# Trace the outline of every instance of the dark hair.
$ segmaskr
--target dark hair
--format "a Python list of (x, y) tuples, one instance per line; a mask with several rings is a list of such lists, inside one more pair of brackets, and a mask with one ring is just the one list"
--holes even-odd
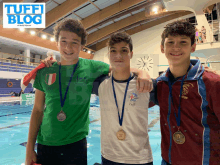
[(58, 42), (59, 38), (60, 31), (65, 31), (72, 32), (76, 34), (80, 37), (81, 37), (81, 45), (85, 45), (87, 40), (87, 35), (88, 35), (86, 31), (81, 22), (81, 21), (73, 19), (64, 19), (64, 20), (56, 24), (56, 26), (54, 28), (54, 34), (56, 42)]
[(191, 45), (193, 45), (195, 42), (195, 32), (196, 34), (195, 26), (188, 21), (184, 20), (178, 20), (166, 25), (165, 29), (162, 34), (161, 36), (162, 38), (161, 45), (165, 46), (164, 45), (165, 39), (166, 38), (170, 35), (171, 36), (185, 36), (190, 37), (191, 41)]
[(115, 33), (111, 35), (109, 41), (108, 39), (107, 45), (109, 48), (115, 44), (122, 42), (124, 42), (128, 44), (129, 44), (130, 51), (132, 52), (133, 48), (132, 40), (129, 34), (128, 34), (124, 32), (118, 32), (116, 33)]

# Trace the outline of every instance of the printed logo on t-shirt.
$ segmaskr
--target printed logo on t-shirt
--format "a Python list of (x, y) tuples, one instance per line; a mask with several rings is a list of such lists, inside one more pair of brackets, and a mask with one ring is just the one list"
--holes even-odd
[(132, 93), (130, 96), (130, 100), (129, 105), (130, 105), (134, 106), (136, 101), (138, 98), (137, 94), (136, 93)]
[(56, 73), (51, 73), (53, 74), (46, 74), (45, 79), (45, 83), (48, 85), (52, 85), (56, 80)]

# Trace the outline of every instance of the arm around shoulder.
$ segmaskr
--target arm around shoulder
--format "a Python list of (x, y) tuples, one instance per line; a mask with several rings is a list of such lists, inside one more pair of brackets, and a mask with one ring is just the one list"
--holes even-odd
[(92, 93), (97, 95), (98, 97), (98, 90), (101, 83), (107, 78), (109, 77), (106, 75), (102, 75), (96, 79), (93, 83), (93, 86)]
[(96, 78), (100, 76), (101, 75), (105, 74), (106, 76), (110, 71), (110, 65), (106, 63), (101, 61), (91, 60), (91, 63), (93, 67), (92, 66), (93, 70), (92, 72), (96, 74), (94, 74)]
[(152, 79), (153, 85), (153, 89), (150, 93), (150, 98), (149, 107), (151, 107), (155, 105), (155, 104), (158, 105), (159, 105), (157, 97), (157, 83), (156, 79)]

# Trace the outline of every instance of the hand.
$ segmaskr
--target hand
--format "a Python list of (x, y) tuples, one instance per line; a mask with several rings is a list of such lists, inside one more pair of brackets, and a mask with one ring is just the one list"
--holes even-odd
[(52, 59), (50, 55), (49, 58), (48, 56), (45, 60), (41, 60), (41, 63), (43, 63), (47, 66), (45, 67), (49, 67), (52, 66), (54, 62), (57, 62), (56, 59)]
[(152, 80), (149, 75), (148, 72), (144, 71), (139, 71), (137, 79), (137, 90), (141, 93), (151, 92), (153, 89), (153, 84)]
[(35, 151), (33, 150), (31, 151), (27, 151), (25, 163), (25, 165), (32, 165), (32, 163), (37, 161), (37, 155)]

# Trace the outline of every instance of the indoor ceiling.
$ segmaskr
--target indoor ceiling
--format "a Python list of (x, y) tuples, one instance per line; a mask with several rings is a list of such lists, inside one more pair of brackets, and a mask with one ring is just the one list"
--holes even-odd
[[(89, 34), (87, 43), (86, 47), (91, 49), (97, 51), (104, 47), (109, 36), (113, 33), (119, 31), (125, 31), (131, 35), (161, 23), (192, 13), (188, 11), (166, 11), (165, 6), (163, 0), (0, 0), (0, 3), (5, 2), (33, 2), (37, 3), (44, 2), (46, 3), (46, 28), (42, 29), (34, 29), (39, 33), (45, 33), (51, 36), (53, 35), (53, 29), (56, 23), (66, 18), (72, 18), (81, 20), (84, 26)], [(158, 6), (158, 13), (156, 14), (151, 11), (156, 6)]]
[[(155, 15), (150, 15), (150, 12), (145, 11), (151, 11), (153, 7), (157, 6), (164, 10), (164, 5), (162, 0), (73, 0), (37, 0), (34, 2), (46, 2), (46, 13), (47, 11), (46, 20), (47, 20), (45, 29), (40, 29), (40, 31), (53, 35), (53, 30), (55, 23), (60, 21), (66, 18), (72, 18), (81, 20), (86, 29), (89, 34), (86, 46), (91, 49), (96, 51), (102, 48), (106, 44), (102, 44), (102, 41), (106, 42), (106, 39), (113, 33), (119, 31), (126, 31), (151, 22), (155, 21), (155, 19), (162, 19), (165, 17), (171, 17), (178, 12), (165, 12), (159, 13)], [(185, 15), (187, 13), (183, 11), (178, 13), (179, 16)]]

